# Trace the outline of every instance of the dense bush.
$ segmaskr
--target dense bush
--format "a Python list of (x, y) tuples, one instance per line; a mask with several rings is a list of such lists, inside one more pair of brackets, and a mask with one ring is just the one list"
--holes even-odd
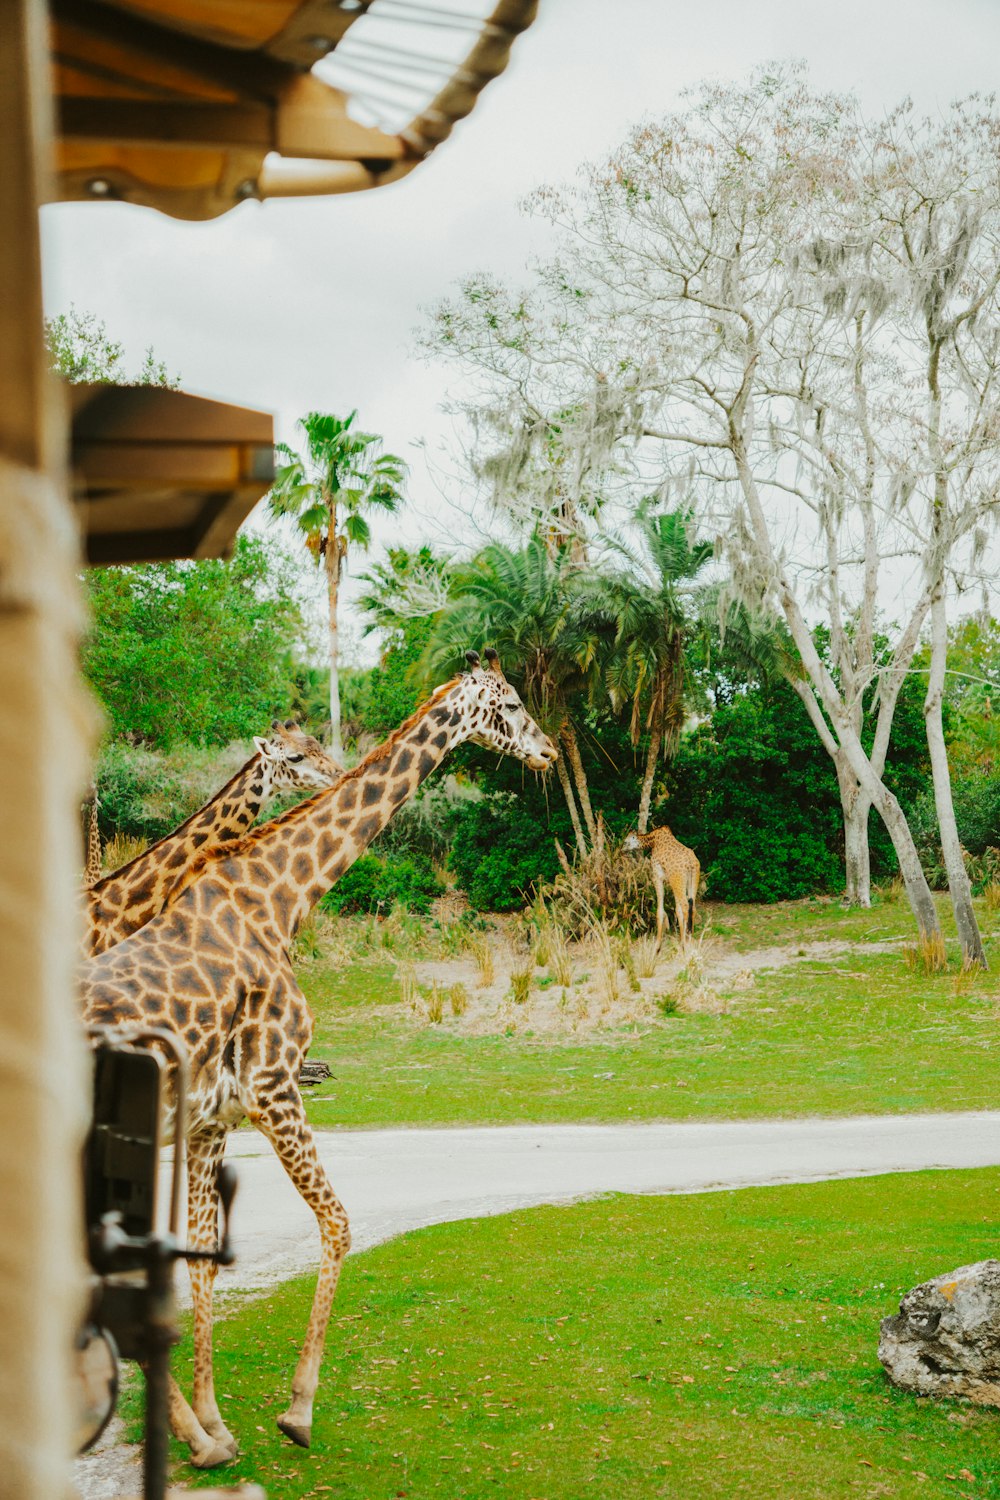
[(473, 908), (484, 911), (509, 911), (523, 906), (537, 883), (552, 880), (559, 867), (552, 832), (525, 812), (523, 805), (511, 793), (495, 792), (465, 807), (454, 821), (449, 863)]
[[(984, 769), (974, 768), (952, 777), (952, 791), (959, 837), (962, 846), (972, 858), (971, 879), (979, 887), (991, 878), (991, 864), (987, 861), (985, 874), (979, 874), (979, 863), (987, 851), (1000, 846), (1000, 777)], [(927, 788), (917, 799), (910, 818), (911, 826), (929, 882), (936, 889), (947, 889), (947, 877), (942, 857), (932, 788)]]
[(291, 690), (289, 662), (303, 630), (295, 593), (295, 575), (286, 559), (259, 538), (241, 535), (231, 562), (214, 560), (93, 569), (85, 577), (92, 624), (84, 645), (83, 670), (106, 714), (110, 739), (124, 738), (165, 749), (184, 742), (221, 746), (260, 733), (273, 716), (286, 716)]
[(708, 896), (727, 901), (773, 901), (839, 889), (843, 884), (842, 827), (836, 779), (832, 765), (793, 690), (781, 682), (772, 689), (742, 696), (716, 710), (712, 720), (684, 742), (670, 772), (671, 801), (655, 812), (654, 823), (669, 823), (677, 837), (697, 851), (705, 875)]
[(382, 857), (369, 853), (360, 857), (322, 899), (320, 904), (325, 910), (337, 913), (388, 913), (394, 906), (401, 906), (411, 911), (426, 914), (433, 899), (442, 893), (444, 889), (429, 860), (420, 854)]

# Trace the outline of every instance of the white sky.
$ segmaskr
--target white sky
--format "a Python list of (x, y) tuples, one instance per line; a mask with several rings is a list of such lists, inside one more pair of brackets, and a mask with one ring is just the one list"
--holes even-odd
[[(674, 107), (680, 89), (706, 76), (737, 79), (771, 58), (805, 58), (818, 87), (855, 90), (869, 113), (880, 112), (908, 94), (929, 111), (973, 90), (989, 91), (1000, 83), (1000, 5), (994, 0), (783, 0), (541, 0), (539, 20), (515, 45), (511, 65), (433, 157), (397, 186), (342, 198), (245, 204), (221, 219), (193, 225), (128, 205), (51, 205), (43, 211), (46, 306), (51, 314), (75, 306), (99, 315), (136, 365), (149, 344), (187, 389), (275, 412), (280, 437), (293, 441), (295, 419), (307, 410), (358, 411), (363, 427), (384, 433), (387, 447), (410, 460), (412, 504), (403, 535), (440, 542), (454, 530), (416, 444), (423, 438), (432, 454), (448, 441), (451, 422), (438, 410), (455, 370), (427, 365), (411, 352), (422, 309), (447, 294), (459, 275), (486, 268), (516, 281), (534, 250), (544, 247), (542, 227), (518, 214), (517, 201), (536, 184), (570, 177), (579, 162), (613, 147), (635, 119)], [(377, 537), (393, 541), (401, 528), (380, 522)]]

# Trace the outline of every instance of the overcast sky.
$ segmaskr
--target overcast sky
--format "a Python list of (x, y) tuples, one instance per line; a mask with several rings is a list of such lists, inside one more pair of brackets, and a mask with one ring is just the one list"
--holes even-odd
[(420, 315), (468, 271), (486, 268), (515, 279), (543, 243), (541, 227), (518, 214), (518, 200), (536, 184), (570, 177), (579, 162), (615, 146), (633, 120), (674, 107), (681, 89), (703, 77), (743, 78), (757, 63), (779, 58), (805, 58), (816, 86), (856, 91), (868, 113), (881, 112), (908, 94), (929, 111), (973, 90), (988, 92), (1000, 83), (1000, 4), (992, 0), (793, 0), (540, 0), (538, 22), (515, 44), (511, 65), (433, 157), (397, 186), (342, 198), (248, 204), (205, 224), (181, 223), (149, 210), (123, 205), (51, 205), (43, 211), (46, 305), (50, 313), (75, 307), (98, 314), (137, 362), (148, 344), (190, 390), (274, 411), (281, 436), (292, 440), (295, 419), (307, 410), (359, 411), (361, 421), (411, 462), (413, 506), (406, 532), (412, 540), (440, 518), (440, 500), (415, 444), (425, 438), (432, 453), (446, 441), (451, 426), (438, 410), (454, 372), (419, 361), (411, 351)]

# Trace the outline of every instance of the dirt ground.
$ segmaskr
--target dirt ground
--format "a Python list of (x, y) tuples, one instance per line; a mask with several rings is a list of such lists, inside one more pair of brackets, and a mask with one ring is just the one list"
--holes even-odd
[[(737, 951), (723, 939), (704, 930), (683, 946), (668, 935), (658, 956), (651, 938), (625, 944), (596, 937), (567, 945), (564, 968), (558, 976), (554, 962), (541, 963), (512, 930), (493, 934), (488, 941), (493, 973), (491, 978), (475, 951), (452, 958), (399, 963), (398, 972), (405, 999), (418, 1023), (437, 1024), (458, 1035), (537, 1034), (589, 1036), (630, 1026), (640, 1028), (673, 1013), (737, 1014), (761, 971), (849, 954), (853, 944), (843, 940), (826, 940)], [(865, 952), (886, 951), (898, 947), (893, 943), (865, 944)]]

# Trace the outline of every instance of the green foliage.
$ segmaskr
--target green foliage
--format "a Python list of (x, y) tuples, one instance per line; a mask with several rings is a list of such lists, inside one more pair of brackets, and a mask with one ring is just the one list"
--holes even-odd
[(426, 684), (421, 663), (433, 629), (433, 620), (429, 618), (411, 618), (401, 622), (391, 633), (378, 666), (373, 669), (367, 683), (367, 700), (363, 708), (362, 719), (364, 728), (381, 737), (388, 734), (416, 709), (426, 696)]
[(776, 901), (842, 887), (842, 824), (834, 769), (794, 691), (784, 683), (765, 691), (743, 695), (717, 710), (710, 724), (701, 728), (683, 744), (668, 777), (674, 794), (666, 808), (654, 814), (653, 826), (667, 821), (678, 838), (695, 848), (705, 873), (709, 897), (727, 901)]
[(301, 637), (302, 623), (288, 560), (258, 537), (241, 535), (230, 563), (214, 560), (95, 569), (84, 575), (92, 622), (83, 650), (83, 671), (106, 713), (109, 735), (164, 748), (183, 742), (220, 745), (261, 734), (274, 714), (285, 716), (288, 702), (288, 662)]
[[(512, 793), (496, 792), (464, 807), (455, 821), (449, 863), (472, 906), (479, 910), (500, 912), (517, 909), (526, 904), (536, 883), (553, 879), (559, 867), (551, 831), (537, 823)], [(568, 816), (565, 828), (560, 830), (564, 839), (568, 831)]]
[(119, 741), (106, 742), (98, 758), (95, 775), (99, 790), (99, 821), (104, 842), (118, 834), (151, 842), (166, 835), (209, 800), (250, 756), (253, 745), (236, 743), (223, 749), (180, 744), (165, 752)]
[(323, 909), (338, 913), (387, 913), (397, 905), (414, 912), (425, 914), (429, 911), (431, 901), (442, 893), (444, 889), (429, 860), (419, 853), (384, 858), (369, 852), (359, 858), (322, 899), (320, 904)]
[(371, 534), (365, 512), (377, 508), (393, 514), (402, 502), (401, 488), (406, 470), (402, 459), (381, 451), (381, 437), (353, 428), (356, 411), (352, 411), (345, 419), (319, 412), (311, 412), (298, 423), (307, 441), (304, 457), (286, 445), (278, 445), (277, 454), (284, 461), (277, 471), (269, 502), (273, 515), (292, 517), (317, 562), (330, 545), (343, 557), (351, 543), (367, 550)]
[(70, 311), (45, 320), (44, 333), (53, 368), (70, 383), (84, 383), (130, 385), (152, 385), (176, 389), (180, 377), (170, 375), (164, 362), (157, 359), (151, 347), (146, 350), (143, 363), (138, 371), (130, 375), (126, 369), (124, 345), (110, 338), (105, 323), (92, 313), (81, 313), (71, 306)]

